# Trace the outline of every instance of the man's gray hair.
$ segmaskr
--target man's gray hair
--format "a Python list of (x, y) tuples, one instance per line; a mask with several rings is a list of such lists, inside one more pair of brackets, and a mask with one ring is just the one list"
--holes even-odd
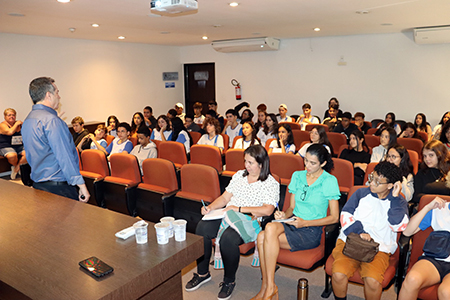
[(30, 85), (29, 86), (29, 93), (32, 100), (34, 104), (35, 104), (43, 100), (48, 92), (52, 93), (52, 95), (55, 91), (55, 88), (53, 84), (55, 80), (49, 77), (40, 77), (31, 81)]

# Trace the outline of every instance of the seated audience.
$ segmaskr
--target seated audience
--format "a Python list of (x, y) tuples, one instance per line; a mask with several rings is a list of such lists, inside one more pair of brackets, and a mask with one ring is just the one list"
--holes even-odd
[(11, 108), (7, 108), (4, 112), (4, 119), (6, 120), (0, 123), (0, 155), (4, 156), (8, 161), (11, 165), (11, 171), (10, 178), (14, 180), (16, 177), (20, 169), (20, 165), (27, 163), (24, 149), (22, 140), (21, 129), (22, 121), (16, 119), (16, 111)]
[(313, 144), (320, 144), (324, 146), (330, 154), (331, 156), (333, 152), (333, 149), (331, 143), (330, 143), (325, 130), (322, 126), (318, 126), (318, 125), (313, 127), (313, 128), (310, 132), (310, 143), (307, 143), (301, 147), (297, 154), (304, 158), (306, 154), (308, 148)]
[(223, 152), (224, 148), (224, 142), (223, 138), (220, 134), (221, 130), (219, 121), (217, 119), (213, 118), (207, 118), (203, 124), (203, 128), (207, 133), (202, 135), (198, 142), (196, 143), (199, 145), (210, 145), (215, 146), (219, 148), (221, 153)]
[(387, 154), (387, 150), (396, 143), (397, 143), (397, 135), (395, 131), (392, 127), (388, 126), (381, 132), (380, 139), (380, 145), (372, 149), (371, 161), (369, 162), (379, 162), (385, 160), (386, 154)]
[(151, 140), (157, 140), (161, 141), (172, 140), (172, 130), (170, 121), (168, 117), (164, 115), (160, 115), (157, 120), (157, 124), (154, 130), (152, 131), (151, 136)]
[(130, 154), (135, 155), (138, 160), (140, 168), (142, 174), (142, 165), (143, 161), (149, 158), (157, 158), (157, 148), (155, 143), (150, 140), (150, 129), (146, 126), (140, 126), (137, 131), (138, 144), (134, 147)]
[(89, 145), (89, 149), (99, 149), (99, 145), (100, 146), (106, 149), (107, 147), (107, 141), (105, 140), (106, 134), (107, 129), (105, 125), (101, 124), (100, 123), (94, 133), (95, 134), (89, 134), (83, 137), (83, 138), (79, 143), (77, 146), (78, 151), (83, 151), (82, 146), (86, 141), (87, 141)]
[[(438, 299), (449, 299), (450, 291), (450, 254), (447, 247), (446, 253), (442, 255), (433, 255), (433, 253), (424, 253), (412, 267), (406, 276), (401, 288), (398, 299), (403, 300), (417, 299), (420, 289), (428, 287), (436, 284), (440, 284), (437, 291)], [(450, 203), (438, 197), (437, 197), (421, 209), (416, 215), (412, 217), (407, 227), (403, 233), (406, 236), (411, 236), (422, 230), (425, 230), (431, 226), (433, 231), (450, 232)]]
[(367, 132), (371, 127), (365, 123), (365, 114), (361, 112), (358, 112), (354, 114), (355, 123), (361, 131), (365, 134), (367, 134)]
[(257, 120), (256, 125), (255, 123), (255, 128), (258, 133), (264, 129), (266, 119), (267, 115), (268, 114), (264, 111), (258, 111)]
[[(275, 211), (275, 219), (286, 219), (291, 217), (295, 220), (283, 223), (272, 222), (267, 224), (264, 231), (260, 232), (257, 240), (262, 278), (261, 290), (253, 299), (278, 299), (278, 288), (275, 284), (275, 272), (279, 248), (294, 251), (313, 249), (319, 246), (321, 239), (323, 226), (339, 222), (339, 205), (337, 200), (341, 197), (337, 179), (329, 173), (333, 167), (333, 162), (330, 154), (321, 145), (314, 145), (308, 148), (305, 159), (305, 166), (306, 170), (294, 172), (288, 188), (291, 194), (290, 205), (286, 212)], [(327, 209), (331, 211), (327, 216)]]
[[(193, 121), (194, 119), (194, 114), (189, 113), (185, 115), (185, 126), (188, 132), (202, 132), (200, 126)], [(203, 121), (202, 123), (204, 123)]]
[(278, 107), (279, 114), (278, 118), (277, 116), (278, 123), (283, 122), (293, 122), (292, 118), (288, 116), (287, 115), (288, 109), (286, 105), (284, 104), (280, 104), (279, 109)]
[(418, 113), (415, 118), (414, 124), (416, 127), (417, 131), (427, 133), (428, 137), (428, 139), (427, 141), (431, 139), (432, 135), (432, 131), (431, 127), (428, 123), (426, 119), (426, 116), (422, 113)]
[[(369, 177), (370, 187), (358, 189), (350, 198), (343, 207), (340, 219), (342, 227), (335, 247), (332, 253), (334, 260), (332, 267), (332, 287), (336, 299), (346, 299), (348, 283), (349, 279), (358, 269), (364, 283), (364, 294), (366, 299), (381, 299), (383, 276), (389, 264), (389, 258), (397, 250), (397, 232), (404, 230), (408, 222), (408, 205), (404, 198), (399, 195), (401, 187), (400, 183), (402, 176), (398, 167), (388, 162), (380, 162)], [(379, 244), (379, 249), (372, 262), (361, 262), (343, 254), (343, 250), (350, 232), (358, 235), (364, 240), (368, 241), (372, 239)]]
[(341, 120), (338, 116), (337, 118), (338, 106), (335, 104), (331, 104), (330, 109), (329, 107), (328, 113), (329, 117), (325, 118), (322, 123), (323, 124), (328, 126), (330, 133), (335, 127)]
[(292, 131), (292, 130), (289, 124), (282, 124), (278, 126), (278, 135), (277, 139), (272, 141), (269, 146), (269, 150), (268, 153), (286, 153), (295, 154), (296, 148), (296, 146), (294, 142), (294, 137)]
[(267, 114), (264, 128), (257, 133), (257, 137), (260, 139), (262, 147), (263, 146), (265, 146), (268, 139), (277, 138), (278, 126), (278, 122), (276, 117), (275, 114), (271, 113)]
[[(206, 215), (212, 211), (226, 207), (224, 211), (233, 211), (252, 215), (256, 217), (260, 220), (264, 216), (268, 216), (272, 214), (279, 200), (279, 183), (274, 179), (270, 173), (270, 166), (268, 154), (263, 146), (255, 145), (248, 148), (244, 151), (244, 156), (245, 170), (238, 171), (232, 178), (224, 193), (215, 200), (209, 205), (201, 208), (201, 214)], [(236, 274), (239, 264), (240, 255), (239, 246), (245, 242), (240, 233), (230, 226), (222, 230), (219, 242), (216, 239), (216, 245), (220, 250), (221, 257), (223, 262), (224, 272), (223, 282), (219, 285), (221, 289), (218, 295), (218, 299), (229, 299), (235, 286)], [(188, 292), (196, 290), (212, 278), (209, 270), (210, 260), (212, 252), (212, 239), (216, 238), (220, 229), (222, 219), (216, 220), (202, 220), (198, 223), (196, 231), (197, 235), (203, 236), (204, 246), (203, 255), (197, 261), (197, 273), (194, 273), (193, 278), (186, 284), (185, 289)], [(261, 228), (254, 228), (254, 231), (250, 229), (253, 237), (247, 238), (247, 242), (254, 241)]]
[(356, 124), (351, 123), (352, 117), (351, 113), (350, 112), (346, 112), (344, 113), (343, 113), (341, 118), (341, 122), (334, 127), (333, 132), (335, 132), (343, 134), (346, 136), (347, 140), (349, 140), (350, 134), (356, 130), (359, 130)]
[(301, 130), (305, 130), (306, 129), (306, 125), (313, 124), (319, 124), (320, 122), (318, 118), (314, 116), (311, 115), (311, 105), (308, 103), (306, 103), (302, 105), (303, 114), (301, 114), (297, 120), (297, 124), (298, 122), (301, 126)]
[(414, 192), (414, 183), (413, 166), (409, 154), (407, 150), (403, 145), (395, 144), (389, 148), (386, 158), (386, 162), (387, 161), (394, 164), (399, 167), (402, 174), (402, 182), (401, 180), (402, 187), (401, 191), (405, 197), (408, 202), (412, 199)]
[(107, 125), (108, 135), (113, 135), (111, 136), (117, 137), (117, 130), (116, 126), (120, 123), (116, 116), (112, 115), (108, 117), (107, 121)]
[(137, 137), (137, 131), (141, 126), (145, 126), (144, 117), (142, 113), (138, 112), (136, 112), (133, 116), (131, 124), (131, 133), (130, 137), (138, 138)]
[(434, 128), (432, 134), (433, 135), (432, 138), (438, 140), (439, 140), (440, 136), (441, 129), (447, 122), (450, 118), (450, 111), (447, 111), (442, 117), (439, 123)]
[(426, 194), (450, 195), (450, 189), (446, 186), (447, 178), (450, 168), (450, 160), (447, 148), (439, 141), (433, 140), (426, 143), (423, 148), (423, 162), (414, 180), (414, 190), (413, 203), (419, 203), (421, 197)]
[(226, 113), (227, 123), (225, 127), (222, 132), (223, 134), (227, 134), (229, 137), (229, 147), (232, 148), (233, 146), (233, 141), (236, 136), (238, 136), (242, 135), (242, 125), (237, 122), (238, 115), (237, 111), (233, 109), (229, 109)]
[(251, 111), (250, 109), (245, 109), (242, 113), (241, 118), (241, 122), (239, 123), (243, 124), (248, 121), (253, 122), (253, 119), (254, 115)]
[(151, 129), (154, 129), (157, 123), (157, 121), (155, 117), (153, 115), (153, 111), (152, 107), (148, 106), (147, 106), (143, 109), (143, 113), (145, 124), (145, 125)]
[(210, 100), (208, 103), (208, 110), (213, 110), (216, 114), (216, 120), (217, 118), (220, 124), (221, 128), (224, 128), (224, 117), (218, 113), (217, 108), (218, 105), (216, 101), (214, 100)]
[[(403, 125), (401, 135), (400, 133), (399, 138), (414, 138), (422, 140), (420, 136), (417, 132), (417, 130), (414, 124), (410, 122), (408, 122)], [(423, 142), (425, 142), (424, 140)]]
[[(340, 154), (339, 158), (344, 159), (349, 161), (353, 164), (354, 168), (354, 185), (364, 185), (364, 178), (367, 166), (370, 162), (371, 156), (368, 151), (370, 151), (364, 140), (364, 135), (359, 129), (355, 129), (350, 135), (349, 146), (350, 144), (350, 149), (344, 149)], [(344, 112), (343, 118), (345, 118), (345, 114)]]
[(177, 111), (174, 109), (169, 109), (169, 110), (166, 116), (170, 119), (168, 120), (170, 120), (176, 117), (177, 115)]
[(175, 106), (176, 113), (176, 117), (180, 118), (184, 124), (185, 119), (184, 121), (185, 113), (183, 113), (184, 107), (185, 106), (181, 103), (177, 103)]
[(118, 124), (117, 129), (117, 133), (118, 137), (114, 139), (106, 149), (99, 144), (98, 145), (96, 144), (99, 150), (103, 151), (106, 155), (109, 155), (117, 153), (129, 153), (133, 150), (133, 146), (132, 142), (128, 140), (131, 130), (131, 128), (129, 124), (125, 122), (123, 122)]
[(234, 145), (234, 149), (246, 149), (251, 146), (261, 144), (256, 136), (256, 131), (252, 121), (246, 121), (242, 126), (242, 135), (241, 137), (237, 139), (236, 143)]
[[(184, 145), (187, 154), (191, 153), (190, 152), (190, 148), (192, 145), (192, 139), (190, 135), (184, 125), (182, 120), (180, 118), (176, 117), (171, 120), (172, 128), (172, 135), (171, 140), (174, 141), (178, 142)], [(166, 140), (165, 139), (164, 135), (162, 135), (162, 141)]]
[(385, 117), (385, 121), (381, 123), (377, 126), (378, 131), (374, 134), (377, 135), (377, 136), (381, 134), (382, 130), (388, 126), (392, 127), (395, 131), (398, 136), (401, 132), (401, 126), (395, 123), (396, 118), (394, 113), (392, 112), (388, 112)]
[(330, 99), (328, 103), (328, 109), (325, 111), (323, 119), (329, 118), (330, 117), (329, 113), (329, 109), (330, 109), (332, 105), (336, 105), (335, 106), (337, 112), (336, 113), (337, 118), (341, 118), (342, 114), (343, 114), (342, 110), (339, 109), (339, 100), (338, 102), (337, 98), (334, 97)]
[(202, 116), (202, 111), (203, 107), (202, 103), (198, 102), (197, 102), (193, 104), (194, 116), (194, 120), (193, 118), (194, 123), (199, 125), (201, 126), (205, 120), (205, 116), (203, 114)]
[(78, 145), (81, 140), (85, 136), (89, 134), (89, 132), (88, 130), (84, 128), (84, 121), (81, 116), (76, 116), (78, 117), (73, 118), (71, 122), (74, 132), (72, 135), (73, 136), (73, 140), (75, 145)]

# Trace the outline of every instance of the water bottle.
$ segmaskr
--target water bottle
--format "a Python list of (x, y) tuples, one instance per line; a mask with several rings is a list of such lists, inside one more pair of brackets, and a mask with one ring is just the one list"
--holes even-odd
[(298, 287), (297, 296), (297, 300), (307, 300), (308, 298), (308, 280), (305, 278), (300, 278), (298, 281)]

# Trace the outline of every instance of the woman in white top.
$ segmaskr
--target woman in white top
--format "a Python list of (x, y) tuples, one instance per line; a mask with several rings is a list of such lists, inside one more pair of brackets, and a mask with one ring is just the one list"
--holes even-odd
[(295, 154), (296, 147), (294, 141), (294, 137), (290, 125), (286, 124), (281, 124), (278, 128), (278, 138), (270, 143), (268, 154), (275, 153), (286, 153)]
[(99, 145), (100, 146), (106, 149), (107, 147), (107, 143), (105, 139), (107, 129), (105, 125), (104, 124), (100, 124), (95, 131), (94, 134), (89, 134), (82, 138), (82, 139), (77, 146), (78, 151), (83, 151), (82, 146), (87, 139), (90, 139), (91, 141), (90, 145), (90, 149), (99, 149)]
[(277, 138), (278, 127), (278, 123), (276, 115), (272, 113), (269, 114), (267, 114), (265, 121), (265, 125), (263, 129), (258, 132), (257, 136), (260, 140), (261, 141), (261, 145), (265, 147), (267, 140), (275, 138)]
[(328, 151), (331, 155), (333, 149), (331, 143), (330, 143), (325, 130), (323, 126), (314, 126), (312, 130), (310, 132), (310, 143), (307, 143), (301, 147), (297, 154), (304, 158), (306, 154), (308, 148), (313, 144), (322, 144)]
[[(157, 120), (157, 124), (152, 132), (151, 136), (151, 140), (167, 141), (168, 140), (170, 141), (172, 137), (172, 131), (170, 122), (169, 118), (165, 115), (160, 115)], [(163, 134), (160, 133), (162, 132)]]
[(386, 162), (387, 161), (394, 164), (400, 168), (402, 175), (402, 188), (401, 192), (404, 194), (405, 198), (408, 202), (413, 198), (414, 190), (414, 183), (413, 166), (409, 154), (407, 150), (403, 145), (395, 144), (389, 148), (386, 158)]
[(224, 143), (223, 138), (220, 134), (221, 130), (219, 121), (217, 119), (213, 118), (208, 118), (203, 124), (203, 129), (208, 133), (201, 136), (197, 143), (199, 145), (210, 145), (215, 146), (219, 148), (221, 153), (223, 152), (224, 148)]
[[(398, 136), (401, 132), (401, 126), (396, 123), (395, 124), (396, 117), (394, 113), (392, 112), (390, 112), (386, 114), (385, 118), (385, 122), (380, 123), (377, 127), (378, 130), (384, 130), (382, 129), (388, 126), (393, 127), (397, 135)], [(375, 135), (378, 135), (380, 133), (375, 133)]]
[(236, 140), (236, 142), (234, 146), (234, 149), (246, 149), (251, 146), (261, 144), (256, 136), (256, 131), (252, 121), (246, 121), (242, 126), (242, 136)]
[(125, 122), (118, 124), (117, 129), (117, 133), (118, 137), (114, 139), (111, 143), (106, 149), (99, 144), (97, 142), (96, 146), (107, 155), (109, 155), (117, 153), (129, 153), (133, 150), (133, 146), (132, 142), (128, 140), (131, 130), (131, 128), (129, 124)]
[(311, 115), (311, 106), (309, 103), (305, 103), (302, 107), (303, 112), (302, 116), (301, 114), (297, 120), (297, 121), (301, 126), (301, 130), (305, 131), (304, 130), (306, 129), (306, 125), (313, 124), (318, 124), (320, 123), (318, 118)]
[(380, 139), (380, 145), (372, 149), (371, 162), (377, 162), (377, 163), (385, 159), (386, 153), (387, 155), (387, 150), (392, 146), (397, 143), (397, 135), (395, 130), (391, 127), (387, 127), (381, 132)]
[(277, 118), (278, 122), (292, 122), (294, 121), (291, 117), (287, 116), (287, 112), (288, 110), (286, 105), (285, 104), (281, 104), (278, 109), (279, 111), (279, 116)]
[(116, 116), (112, 115), (108, 117), (107, 122), (107, 126), (108, 134), (113, 136), (116, 137), (117, 137), (117, 128), (116, 128), (119, 123), (119, 121)]

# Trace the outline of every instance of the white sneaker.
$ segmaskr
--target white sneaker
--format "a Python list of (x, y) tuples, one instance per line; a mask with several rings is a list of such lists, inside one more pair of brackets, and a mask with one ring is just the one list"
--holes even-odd
[(18, 172), (15, 171), (15, 167), (13, 165), (11, 168), (11, 173), (10, 178), (13, 180), (15, 180)]

